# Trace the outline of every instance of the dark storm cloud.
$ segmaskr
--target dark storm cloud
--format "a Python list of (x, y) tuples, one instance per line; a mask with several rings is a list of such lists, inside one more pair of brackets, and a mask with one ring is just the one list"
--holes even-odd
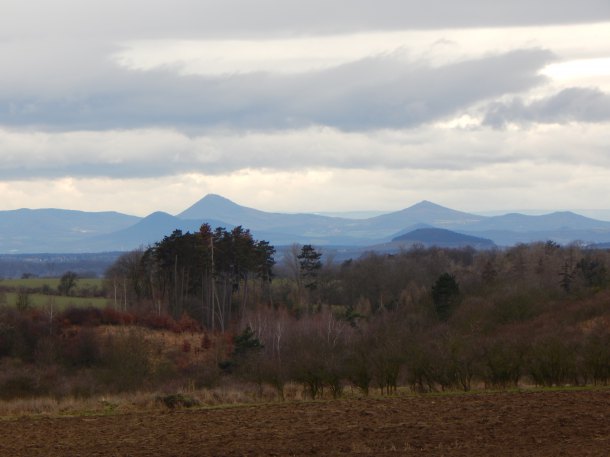
[(582, 122), (602, 122), (610, 120), (610, 95), (597, 89), (587, 88), (569, 88), (549, 97), (528, 103), (519, 98), (507, 103), (492, 103), (485, 116), (484, 124), (499, 128), (509, 123), (553, 123)]
[(344, 130), (364, 130), (384, 128), (408, 128), (442, 119), (490, 98), (516, 93), (535, 87), (544, 80), (538, 73), (554, 57), (547, 51), (534, 49), (516, 51), (437, 67), (411, 62), (392, 54), (368, 58), (329, 69), (292, 75), (256, 73), (215, 76), (180, 76), (170, 71), (131, 71), (106, 63), (99, 73), (104, 76), (84, 75), (85, 81), (75, 81), (76, 87), (39, 87), (22, 95), (0, 88), (0, 124), (21, 127), (33, 126), (49, 130), (97, 130), (121, 128), (164, 127), (198, 131), (213, 128), (288, 129), (319, 125), (329, 126)]

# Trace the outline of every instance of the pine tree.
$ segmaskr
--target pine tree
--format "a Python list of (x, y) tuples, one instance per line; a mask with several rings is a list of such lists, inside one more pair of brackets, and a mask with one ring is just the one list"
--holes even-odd
[(442, 273), (432, 287), (432, 296), (436, 313), (441, 320), (447, 320), (451, 314), (455, 306), (458, 302), (460, 293), (458, 284), (454, 276), (448, 273)]

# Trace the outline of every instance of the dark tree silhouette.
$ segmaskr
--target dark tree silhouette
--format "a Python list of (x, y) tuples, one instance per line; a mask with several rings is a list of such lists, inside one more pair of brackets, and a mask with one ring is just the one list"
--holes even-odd
[(443, 273), (437, 280), (432, 287), (432, 296), (436, 313), (441, 320), (447, 320), (458, 301), (460, 293), (459, 286), (454, 276), (448, 273)]
[(312, 290), (317, 288), (317, 278), (323, 263), (320, 260), (322, 254), (317, 251), (312, 245), (308, 244), (301, 247), (301, 252), (298, 256), (300, 267), (301, 276), (304, 278), (304, 286), (309, 289)]
[(78, 276), (75, 272), (69, 271), (61, 276), (58, 287), (58, 292), (62, 295), (68, 296), (72, 291), (75, 288)]

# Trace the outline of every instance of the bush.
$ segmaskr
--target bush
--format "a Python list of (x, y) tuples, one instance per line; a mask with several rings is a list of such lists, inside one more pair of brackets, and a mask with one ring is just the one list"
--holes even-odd
[(107, 325), (132, 325), (135, 323), (136, 319), (134, 315), (130, 313), (122, 312), (113, 308), (107, 307), (102, 310), (101, 315), (101, 320), (102, 324)]
[(72, 307), (67, 309), (59, 316), (59, 320), (66, 326), (76, 325), (77, 326), (99, 326), (103, 321), (103, 315), (101, 310), (93, 307), (81, 308)]
[(512, 339), (499, 337), (484, 343), (482, 349), (482, 362), (483, 366), (481, 375), (486, 385), (498, 388), (505, 388), (512, 385), (516, 386), (520, 380), (524, 370), (525, 360), (524, 362), (526, 346), (524, 342), (516, 341)]
[(0, 387), (0, 399), (26, 398), (35, 397), (43, 394), (45, 392), (40, 392), (37, 386), (36, 380), (32, 376), (26, 375), (18, 375), (18, 376), (7, 378)]
[(170, 409), (174, 409), (178, 407), (191, 408), (191, 407), (200, 406), (201, 403), (196, 399), (192, 397), (188, 396), (184, 394), (172, 394), (168, 395), (162, 396), (157, 397), (156, 401), (161, 404)]
[(201, 325), (197, 321), (190, 317), (184, 312), (180, 319), (176, 322), (174, 327), (174, 331), (178, 333), (189, 332), (193, 332), (191, 333), (197, 332), (201, 330)]
[(610, 380), (610, 330), (601, 326), (590, 333), (584, 343), (582, 350), (584, 370), (588, 378), (592, 380), (595, 384), (600, 384), (607, 385)]
[(152, 348), (141, 332), (134, 329), (128, 331), (109, 336), (104, 346), (102, 354), (103, 372), (103, 381), (112, 389), (120, 392), (136, 390), (145, 387), (149, 376), (152, 372)]
[(148, 328), (158, 330), (168, 330), (173, 331), (176, 327), (176, 323), (174, 319), (170, 316), (166, 314), (147, 314), (149, 315), (142, 316), (139, 320), (142, 325)]
[(64, 362), (69, 366), (77, 368), (82, 367), (89, 367), (97, 365), (101, 362), (101, 352), (97, 334), (92, 328), (82, 328), (74, 336), (63, 341), (61, 347), (61, 354)]
[(528, 369), (533, 381), (538, 385), (549, 386), (559, 386), (576, 379), (576, 351), (573, 345), (566, 341), (564, 337), (554, 335), (543, 337), (533, 343), (528, 355)]
[(23, 363), (17, 359), (4, 359), (0, 368), (0, 398), (5, 400), (17, 398), (30, 398), (48, 395), (49, 387), (54, 380), (54, 375), (46, 376), (47, 372), (35, 369), (31, 365)]

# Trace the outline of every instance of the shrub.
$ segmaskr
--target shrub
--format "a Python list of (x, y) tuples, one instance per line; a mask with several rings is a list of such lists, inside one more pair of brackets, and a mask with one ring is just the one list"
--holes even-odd
[(89, 367), (97, 365), (101, 362), (101, 351), (96, 331), (90, 328), (81, 328), (73, 337), (63, 340), (61, 347), (61, 354), (64, 361), (68, 366), (75, 367)]
[(201, 326), (197, 321), (190, 317), (185, 313), (183, 313), (180, 319), (175, 323), (174, 327), (174, 331), (178, 333), (189, 332), (197, 332), (201, 330)]
[(137, 390), (144, 387), (152, 370), (152, 349), (142, 332), (135, 329), (109, 336), (105, 343), (102, 354), (103, 372), (103, 381), (112, 389), (120, 392)]
[(524, 362), (526, 346), (524, 342), (516, 341), (510, 338), (504, 337), (498, 337), (483, 343), (481, 350), (483, 355), (482, 360), (483, 365), (481, 375), (486, 385), (494, 387), (506, 388), (511, 385), (516, 386), (521, 378), (524, 370), (525, 360)]
[(71, 307), (62, 312), (59, 319), (63, 324), (65, 326), (77, 325), (78, 326), (99, 326), (103, 321), (103, 315), (100, 309), (92, 307), (82, 308)]
[(602, 326), (600, 326), (590, 333), (584, 342), (582, 350), (584, 370), (588, 377), (596, 384), (600, 384), (607, 385), (610, 380), (610, 331)]
[(122, 312), (111, 307), (107, 307), (102, 310), (101, 315), (101, 320), (102, 324), (107, 325), (131, 325), (135, 323), (136, 319), (134, 315), (130, 313)]
[(0, 387), (0, 398), (5, 399), (34, 397), (43, 394), (37, 389), (36, 381), (32, 376), (26, 375), (19, 375), (14, 377), (10, 377), (4, 381)]
[(200, 402), (196, 399), (190, 396), (183, 394), (171, 394), (157, 397), (156, 401), (161, 404), (170, 409), (174, 409), (177, 407), (191, 408), (192, 407), (199, 406)]
[(158, 330), (174, 330), (176, 327), (176, 322), (170, 315), (166, 314), (147, 314), (149, 315), (142, 316), (139, 320), (142, 325), (148, 328)]
[(534, 382), (539, 385), (548, 386), (557, 386), (562, 385), (576, 378), (576, 352), (574, 346), (563, 337), (555, 335), (551, 335), (540, 338), (533, 343), (528, 355), (528, 370)]
[(31, 305), (29, 292), (24, 288), (20, 288), (17, 293), (15, 305), (16, 309), (20, 311), (25, 311), (29, 309)]

